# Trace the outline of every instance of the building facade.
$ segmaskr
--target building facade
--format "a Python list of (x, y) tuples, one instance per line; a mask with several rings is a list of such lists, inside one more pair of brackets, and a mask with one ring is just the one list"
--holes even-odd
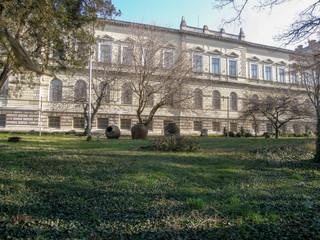
[[(175, 29), (159, 27), (153, 28), (165, 35), (171, 47), (170, 51), (162, 52), (166, 56), (163, 65), (169, 65), (174, 55), (175, 47), (183, 44), (188, 49), (194, 73), (191, 86), (194, 90), (194, 111), (177, 109), (171, 106), (166, 106), (158, 110), (149, 128), (149, 134), (163, 134), (166, 123), (175, 122), (180, 128), (182, 133), (189, 134), (200, 134), (202, 129), (208, 129), (208, 134), (220, 134), (229, 127), (230, 131), (239, 132), (241, 127), (250, 132), (255, 131), (251, 119), (239, 119), (245, 94), (261, 96), (268, 92), (276, 91), (280, 88), (291, 88), (296, 82), (296, 77), (288, 74), (290, 57), (292, 51), (254, 43), (246, 41), (244, 33), (241, 28), (239, 35), (226, 33), (223, 29), (216, 31), (209, 30), (207, 26), (196, 28), (188, 26), (182, 17), (180, 29)], [(0, 126), (2, 131), (34, 131), (54, 132), (75, 130), (79, 132), (84, 130), (85, 124), (83, 113), (83, 108), (80, 102), (88, 97), (88, 69), (70, 74), (66, 71), (57, 74), (57, 78), (46, 76), (39, 76), (33, 80), (33, 87), (26, 86), (20, 90), (19, 97), (8, 97), (4, 94), (0, 99)], [(107, 96), (96, 116), (92, 128), (92, 132), (104, 132), (108, 125), (116, 125), (120, 127), (122, 134), (129, 134), (132, 126), (138, 121), (136, 115), (136, 97), (119, 79), (112, 88), (107, 89)], [(103, 27), (96, 29), (95, 34), (99, 40), (96, 45), (93, 60), (94, 66), (100, 62), (127, 61), (127, 48), (130, 37), (130, 29), (133, 23), (113, 20), (108, 20)], [(312, 119), (287, 123), (285, 131), (305, 132), (313, 128)], [(261, 133), (273, 130), (271, 125), (266, 119), (259, 119), (257, 130)], [(122, 78), (131, 77), (127, 72)], [(8, 89), (14, 81), (9, 80)], [(138, 24), (143, 27), (148, 25)]]

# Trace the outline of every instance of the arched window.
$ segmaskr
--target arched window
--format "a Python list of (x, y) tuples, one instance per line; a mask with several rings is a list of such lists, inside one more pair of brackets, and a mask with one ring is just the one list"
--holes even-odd
[(154, 99), (153, 88), (150, 86), (146, 86), (146, 90), (145, 94), (146, 100), (146, 106), (153, 106), (154, 104)]
[(79, 80), (75, 83), (74, 94), (74, 100), (77, 101), (85, 101), (87, 98), (87, 85), (83, 80)]
[(200, 89), (196, 89), (194, 92), (194, 107), (197, 109), (202, 109), (203, 105), (203, 95), (201, 90)]
[(272, 103), (273, 101), (273, 99), (269, 96), (267, 96), (266, 99), (266, 103)]
[(111, 94), (110, 96), (111, 92), (110, 85), (106, 83), (102, 82), (102, 84), (101, 82), (99, 86), (100, 92), (101, 94), (103, 90), (104, 91), (103, 102), (106, 103), (110, 103), (111, 99)]
[(50, 87), (49, 100), (52, 101), (61, 101), (62, 99), (62, 82), (60, 80), (56, 79), (55, 79), (50, 82)]
[(164, 91), (164, 96), (166, 103), (167, 106), (173, 107), (175, 102), (174, 99), (172, 91), (170, 91), (167, 87)]
[(121, 103), (124, 104), (132, 104), (132, 91), (131, 87), (125, 84), (125, 85), (122, 86), (121, 95)]
[(253, 94), (252, 97), (253, 102), (257, 103), (259, 100), (259, 98), (257, 94)]
[(215, 90), (214, 92), (213, 90), (213, 101), (212, 106), (213, 104), (213, 109), (217, 109), (215, 110), (221, 109), (221, 95), (219, 91)]
[(307, 109), (309, 109), (311, 107), (310, 100), (309, 99), (305, 99), (304, 103), (304, 107)]
[(238, 110), (237, 95), (236, 93), (232, 92), (230, 95), (230, 104), (231, 110), (235, 111)]

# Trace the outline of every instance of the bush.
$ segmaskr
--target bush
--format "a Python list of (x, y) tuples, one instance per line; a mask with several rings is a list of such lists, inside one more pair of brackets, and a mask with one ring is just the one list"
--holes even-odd
[(168, 124), (165, 129), (165, 133), (166, 137), (168, 135), (180, 135), (180, 130), (178, 126), (174, 123), (168, 123)]
[(229, 137), (235, 137), (235, 136), (234, 132), (230, 131), (229, 132)]
[(244, 136), (247, 137), (253, 137), (253, 136), (250, 132), (246, 132)]
[(242, 137), (246, 136), (245, 135), (245, 131), (243, 127), (244, 126), (241, 126), (240, 131), (241, 138)]
[(239, 131), (238, 133), (236, 133), (235, 137), (242, 137), (242, 135)]
[(67, 135), (76, 135), (77, 134), (75, 130), (71, 130), (65, 133)]
[(187, 152), (197, 151), (200, 147), (199, 143), (197, 138), (194, 137), (184, 136), (168, 135), (170, 136), (157, 137), (153, 142), (150, 147), (150, 148), (154, 150), (167, 151), (189, 151)]
[(271, 137), (271, 134), (268, 132), (264, 132), (262, 136), (263, 137), (265, 137), (267, 139)]
[(227, 136), (227, 131), (225, 126), (223, 129), (223, 132), (224, 136)]
[(313, 135), (313, 134), (310, 130), (308, 131), (302, 135), (305, 137), (312, 137)]

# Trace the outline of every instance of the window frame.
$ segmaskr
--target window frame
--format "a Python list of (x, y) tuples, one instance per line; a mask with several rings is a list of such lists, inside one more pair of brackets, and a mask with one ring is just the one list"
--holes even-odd
[(212, 124), (212, 131), (217, 132), (221, 132), (221, 126), (220, 122), (216, 121), (213, 121)]
[[(203, 53), (193, 53), (192, 58), (192, 65), (193, 71), (199, 73), (203, 73)], [(198, 65), (194, 65), (196, 64), (195, 59), (195, 57), (201, 57), (201, 64), (199, 67)], [(200, 67), (200, 70), (199, 68)]]
[[(215, 89), (212, 93), (212, 108), (215, 110), (221, 110), (221, 95), (220, 91), (216, 90)], [(215, 98), (214, 93), (218, 93), (219, 97), (219, 108), (216, 108), (215, 105)]]
[(131, 130), (132, 123), (132, 119), (120, 119), (120, 129), (123, 130)]
[[(61, 117), (59, 116), (48, 116), (48, 128), (56, 129), (60, 129), (61, 127)], [(52, 122), (53, 119), (59, 119), (59, 121), (54, 121)]]
[[(210, 58), (210, 73), (216, 74), (220, 75), (221, 73), (221, 58), (222, 57), (218, 56), (211, 55)], [(216, 72), (215, 71), (216, 68), (212, 65), (214, 64), (213, 59), (217, 59), (219, 63), (217, 64), (219, 64), (218, 67), (218, 73)]]
[[(121, 64), (128, 65), (133, 65), (134, 61), (134, 47), (132, 45), (126, 44), (125, 45), (121, 45)], [(130, 59), (130, 55), (129, 54), (125, 55), (124, 52), (124, 48), (125, 48), (129, 49), (126, 51), (128, 51), (127, 53), (131, 52), (131, 58), (133, 59)], [(128, 59), (127, 61), (124, 61), (124, 58), (125, 56), (129, 58)], [(131, 48), (131, 51), (130, 50)]]
[[(229, 95), (230, 106), (230, 110), (233, 111), (237, 111), (239, 110), (238, 103), (238, 94), (234, 92), (231, 92)], [(231, 95), (234, 94), (235, 96), (235, 108), (233, 108), (232, 99)]]
[(203, 92), (198, 88), (194, 90), (194, 108), (197, 109), (203, 109)]
[[(112, 43), (108, 42), (99, 42), (98, 49), (98, 62), (105, 63), (112, 63), (112, 53), (113, 47)], [(101, 47), (102, 45), (106, 46), (110, 46), (110, 56), (108, 60), (109, 61), (102, 61), (101, 58)]]
[(230, 124), (230, 131), (236, 133), (238, 132), (238, 123), (232, 122)]
[[(264, 65), (264, 80), (269, 81), (273, 81), (273, 69), (272, 65)], [(265, 73), (267, 73), (266, 69), (269, 68), (270, 68), (270, 79), (267, 79), (267, 74)]]
[(0, 114), (0, 128), (6, 128), (7, 119), (7, 115), (5, 114)]
[[(231, 77), (238, 77), (238, 60), (233, 58), (228, 58), (228, 76)], [(232, 75), (231, 72), (231, 64), (229, 63), (234, 62), (235, 62), (235, 75)]]
[[(156, 66), (155, 65), (155, 57), (156, 53), (152, 54), (151, 58), (149, 59), (148, 60), (147, 66), (145, 63), (146, 55), (147, 50), (148, 51), (152, 51), (152, 49), (148, 48), (143, 48), (142, 53), (142, 62), (143, 66), (152, 67)], [(151, 60), (150, 62), (148, 61)]]
[[(73, 128), (78, 129), (84, 129), (85, 127), (85, 118), (83, 117), (73, 117)], [(81, 123), (83, 120), (83, 126)]]
[[(87, 83), (83, 80), (77, 80), (74, 85), (74, 101), (86, 101), (87, 99), (87, 97), (88, 93), (87, 95), (88, 90), (87, 87)], [(79, 85), (78, 87), (77, 84), (84, 84), (83, 86)]]
[[(278, 66), (277, 71), (278, 75), (277, 73), (278, 82), (285, 83), (286, 83), (286, 68), (284, 67), (279, 67)], [(280, 72), (284, 71), (283, 72), (283, 73)]]
[[(58, 79), (54, 79), (50, 81), (49, 90), (49, 101), (52, 102), (61, 102), (62, 100), (63, 88), (63, 84), (61, 80)], [(54, 80), (55, 81), (60, 83), (59, 90), (59, 95), (57, 92), (57, 87), (52, 88)], [(58, 94), (58, 98), (57, 97)]]
[[(102, 129), (106, 130), (106, 129), (109, 125), (109, 119), (104, 117), (100, 117), (98, 118), (97, 119), (97, 129)], [(106, 120), (106, 127), (102, 128), (101, 125), (101, 120)]]
[(289, 79), (290, 77), (290, 83), (293, 84), (298, 84), (298, 79), (297, 72), (293, 71), (295, 72), (290, 72)]
[[(132, 105), (133, 103), (133, 90), (128, 84), (124, 84), (123, 86), (122, 84), (121, 91), (121, 104), (124, 105)], [(125, 95), (129, 95), (127, 94), (127, 90), (130, 90), (131, 93), (129, 94), (131, 94), (130, 101), (126, 102), (122, 100), (126, 99), (130, 99), (126, 97), (129, 97)], [(125, 93), (124, 91), (125, 89)]]
[(200, 131), (201, 132), (203, 128), (203, 124), (202, 121), (193, 121), (193, 131)]
[[(259, 64), (254, 62), (250, 62), (250, 78), (253, 79), (259, 79)], [(252, 66), (256, 66), (256, 76), (253, 75), (253, 71)]]
[[(162, 56), (162, 60), (163, 64), (162, 64), (164, 68), (173, 68), (175, 61), (175, 50), (173, 49), (163, 49)], [(166, 60), (165, 55), (167, 53), (172, 53), (172, 61), (171, 65), (166, 65), (165, 62), (166, 64), (165, 58)]]

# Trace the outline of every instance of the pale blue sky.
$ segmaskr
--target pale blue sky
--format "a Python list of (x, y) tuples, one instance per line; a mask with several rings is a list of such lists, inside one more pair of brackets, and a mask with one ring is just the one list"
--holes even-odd
[[(198, 22), (201, 29), (204, 25), (208, 25), (209, 29), (218, 30), (222, 27), (221, 23), (222, 19), (228, 18), (232, 13), (229, 8), (221, 11), (212, 8), (214, 0), (132, 0), (112, 0), (115, 6), (122, 11), (122, 16), (117, 18), (119, 20), (139, 22), (155, 24), (161, 26), (175, 28), (179, 28), (182, 15), (185, 16), (187, 25), (191, 26), (198, 27)], [(228, 33), (238, 34), (240, 27), (243, 27), (247, 41), (276, 46), (278, 47), (282, 44), (273, 40), (273, 36), (280, 32), (284, 29), (297, 17), (297, 13), (308, 6), (316, 0), (292, 0), (292, 2), (278, 7), (274, 7), (272, 12), (259, 12), (255, 9), (249, 8), (244, 12), (242, 24), (235, 25), (223, 26)], [(289, 46), (290, 49), (295, 46)]]

